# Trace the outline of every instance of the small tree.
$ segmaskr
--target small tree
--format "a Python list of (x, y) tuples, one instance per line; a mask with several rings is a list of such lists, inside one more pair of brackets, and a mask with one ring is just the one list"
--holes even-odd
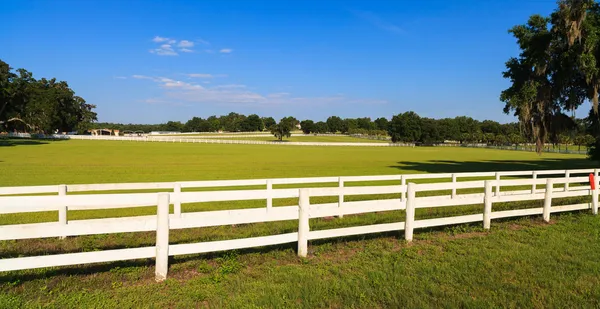
[(294, 122), (290, 120), (292, 119), (287, 118), (283, 118), (278, 124), (272, 126), (270, 130), (273, 135), (280, 141), (282, 141), (284, 137), (290, 138), (289, 137), (291, 136), (291, 132), (294, 126)]

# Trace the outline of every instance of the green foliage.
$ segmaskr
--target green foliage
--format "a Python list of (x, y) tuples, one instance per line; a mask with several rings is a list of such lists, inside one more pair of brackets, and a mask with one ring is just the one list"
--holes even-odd
[(504, 113), (512, 112), (518, 117), (526, 136), (536, 142), (538, 153), (547, 140), (558, 143), (566, 139), (560, 135), (565, 132), (565, 125), (574, 126), (566, 121), (569, 117), (564, 114), (576, 109), (586, 100), (590, 100), (594, 111), (597, 111), (600, 80), (600, 6), (593, 0), (560, 0), (556, 9), (550, 16), (532, 15), (526, 24), (513, 27), (510, 31), (517, 40), (521, 52), (517, 58), (510, 58), (506, 63), (507, 70), (502, 75), (511, 81), (511, 86), (501, 93), (500, 99), (505, 102)]
[(317, 133), (315, 123), (311, 120), (305, 120), (300, 122), (301, 130), (302, 130), (304, 134)]
[(54, 78), (36, 80), (31, 73), (23, 69), (18, 69), (15, 74), (8, 64), (0, 60), (0, 131), (11, 130), (40, 133), (70, 132), (78, 130), (82, 131), (88, 128), (90, 123), (98, 119), (94, 110), (95, 106), (86, 103), (84, 99), (76, 95), (66, 82), (58, 81)]
[(248, 116), (242, 124), (242, 131), (247, 132), (253, 132), (257, 131), (261, 132), (264, 130), (264, 126), (263, 121), (258, 115), (254, 114)]
[(262, 118), (264, 125), (265, 128), (269, 128), (274, 125), (276, 124), (276, 122), (273, 117), (264, 117)]
[(415, 142), (420, 140), (422, 132), (422, 123), (421, 117), (411, 111), (405, 113), (393, 116), (388, 128), (388, 133), (391, 137), (393, 142)]
[(284, 137), (290, 138), (289, 137), (291, 136), (291, 132), (295, 125), (295, 118), (291, 117), (285, 117), (287, 118), (282, 118), (278, 124), (274, 125), (270, 128), (271, 133), (280, 141), (282, 141)]
[(343, 121), (340, 117), (336, 116), (331, 116), (327, 118), (326, 122), (328, 129), (328, 131), (332, 133), (341, 132), (343, 129)]

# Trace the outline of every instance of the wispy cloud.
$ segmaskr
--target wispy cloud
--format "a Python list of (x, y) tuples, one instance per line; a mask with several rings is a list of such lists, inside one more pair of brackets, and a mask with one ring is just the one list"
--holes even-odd
[(156, 43), (161, 43), (166, 42), (168, 44), (173, 44), (177, 41), (169, 38), (157, 36), (156, 36), (151, 40)]
[(308, 105), (317, 106), (325, 104), (382, 104), (387, 102), (382, 100), (358, 99), (352, 99), (340, 94), (336, 95), (316, 97), (299, 97), (286, 92), (282, 92), (262, 94), (252, 90), (245, 85), (237, 84), (228, 84), (212, 86), (206, 84), (202, 85), (194, 82), (187, 82), (164, 77), (153, 77), (142, 75), (134, 75), (133, 78), (151, 80), (163, 91), (163, 95), (158, 97), (148, 99), (147, 103), (154, 104), (162, 102), (186, 102), (189, 104), (207, 104), (228, 105), (261, 106), (286, 105)]
[(404, 30), (398, 26), (383, 19), (379, 16), (372, 12), (368, 11), (357, 11), (353, 10), (352, 12), (357, 16), (362, 19), (366, 21), (383, 30), (399, 34), (404, 32)]
[(182, 40), (178, 43), (178, 47), (183, 48), (189, 48), (194, 47), (194, 42), (186, 40)]
[(210, 45), (210, 42), (207, 41), (202, 39), (196, 39), (195, 41), (198, 43), (206, 45)]
[(229, 48), (224, 48), (222, 49), (218, 52), (223, 53), (227, 53), (227, 54), (232, 52), (233, 50)]
[(173, 48), (171, 44), (161, 44), (160, 47), (153, 49), (150, 50), (151, 53), (154, 53), (161, 56), (177, 56), (178, 54)]
[(180, 48), (179, 51), (181, 52), (190, 53), (194, 52), (194, 50), (186, 48)]
[(191, 73), (189, 74), (185, 74), (189, 77), (194, 78), (213, 78), (213, 75), (209, 74), (199, 73)]

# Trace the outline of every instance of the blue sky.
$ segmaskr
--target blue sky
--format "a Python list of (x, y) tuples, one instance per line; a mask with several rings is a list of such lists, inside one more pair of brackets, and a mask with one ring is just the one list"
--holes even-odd
[[(100, 121), (132, 123), (154, 123), (225, 114), (231, 111), (279, 118), (290, 115), (303, 119), (323, 120), (332, 115), (347, 117), (385, 117), (411, 110), (423, 116), (439, 118), (466, 115), (482, 120), (514, 121), (514, 117), (503, 114), (498, 94), (510, 84), (501, 75), (506, 59), (519, 53), (515, 41), (506, 31), (513, 25), (523, 23), (534, 13), (549, 14), (556, 6), (555, 1), (478, 0), (434, 1), (226, 1), (28, 1), (6, 0), (0, 2), (1, 43), (0, 58), (16, 68), (23, 67), (33, 72), (35, 77), (54, 77), (68, 81), (76, 93), (96, 106)], [(586, 103), (577, 116), (583, 116), (590, 106)]]

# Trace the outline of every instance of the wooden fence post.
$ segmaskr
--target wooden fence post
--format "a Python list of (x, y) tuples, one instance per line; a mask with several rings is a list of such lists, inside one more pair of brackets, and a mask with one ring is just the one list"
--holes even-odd
[(490, 229), (491, 225), (492, 200), (492, 181), (486, 179), (485, 184), (484, 206), (483, 221), (483, 228), (486, 229)]
[[(63, 205), (59, 207), (58, 212), (58, 218), (59, 224), (63, 225), (67, 225), (68, 223), (67, 213), (68, 209), (67, 210), (67, 205)], [(63, 184), (58, 186), (58, 195), (61, 196), (66, 196), (67, 192), (67, 186)], [(64, 239), (67, 237), (65, 236), (60, 236), (59, 239)]]
[(500, 173), (496, 172), (495, 177), (496, 181), (495, 192), (495, 196), (499, 196), (500, 194)]
[(533, 185), (532, 183), (531, 194), (535, 194), (537, 189), (537, 184), (536, 186), (535, 180), (537, 180), (537, 172), (535, 171), (534, 170), (532, 174), (532, 178), (534, 181)]
[(452, 176), (452, 180), (453, 186), (451, 196), (451, 197), (453, 200), (456, 196), (456, 190), (457, 192), (455, 185), (456, 187), (457, 178), (456, 174), (453, 173)]
[(267, 198), (266, 203), (267, 211), (270, 211), (272, 207), (272, 180), (268, 179), (266, 181)]
[(339, 212), (338, 216), (339, 218), (343, 218), (343, 213), (342, 209), (344, 201), (344, 195), (342, 191), (344, 187), (344, 182), (341, 176), (340, 178), (339, 176), (338, 183), (340, 190), (338, 200), (338, 208)]
[(174, 213), (176, 217), (181, 217), (181, 199), (180, 195), (181, 191), (181, 184), (177, 183), (175, 183), (174, 188), (174, 202), (173, 200), (174, 208)]
[[(401, 202), (405, 202), (406, 200), (406, 195), (404, 191), (405, 190), (401, 191)], [(401, 186), (405, 186), (406, 184), (406, 178), (403, 176), (401, 176)]]
[(570, 172), (568, 169), (566, 172), (565, 170), (565, 178), (564, 189), (565, 193), (567, 191), (569, 191)]
[(309, 223), (309, 214), (310, 202), (309, 189), (304, 188), (299, 190), (299, 217), (298, 240), (298, 256), (302, 257), (306, 257), (308, 252), (308, 245)]
[(549, 222), (550, 218), (550, 212), (552, 199), (553, 189), (554, 180), (552, 178), (548, 178), (546, 182), (546, 187), (544, 203), (543, 212), (543, 218), (545, 222)]
[(406, 215), (405, 222), (405, 239), (407, 242), (411, 242), (413, 238), (413, 234), (415, 214), (415, 183), (409, 183), (407, 190), (407, 197), (406, 208), (405, 217)]
[(159, 193), (158, 196), (157, 219), (156, 246), (156, 255), (155, 280), (158, 282), (162, 281), (166, 279), (168, 270), (169, 242), (169, 206), (170, 202), (168, 193)]

